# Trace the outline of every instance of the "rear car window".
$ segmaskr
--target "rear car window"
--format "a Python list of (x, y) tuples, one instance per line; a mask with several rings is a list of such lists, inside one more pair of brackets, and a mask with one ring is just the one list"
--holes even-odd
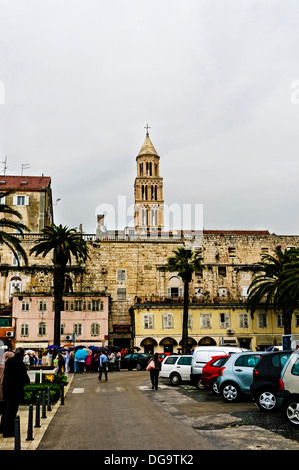
[(174, 356), (170, 357), (172, 356), (168, 357), (164, 360), (164, 364), (175, 364), (175, 362), (176, 362), (178, 358)]
[(192, 357), (183, 357), (179, 359), (178, 364), (187, 365), (191, 365), (191, 363)]
[(211, 364), (212, 367), (219, 367), (223, 365), (227, 361), (228, 357), (225, 357), (217, 359), (214, 363)]

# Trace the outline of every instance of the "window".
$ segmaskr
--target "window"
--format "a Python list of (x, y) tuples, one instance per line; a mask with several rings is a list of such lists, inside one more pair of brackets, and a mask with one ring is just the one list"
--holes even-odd
[(20, 336), (29, 336), (29, 325), (24, 323), (25, 324), (21, 324), (20, 329)]
[(178, 356), (170, 356), (168, 357), (164, 360), (165, 364), (171, 364), (171, 365), (175, 364), (178, 358)]
[(230, 326), (230, 317), (229, 313), (221, 313), (219, 314), (220, 318), (220, 328), (229, 328)]
[(259, 355), (253, 354), (255, 355), (249, 355), (241, 356), (236, 360), (235, 365), (235, 366), (250, 367), (255, 367), (255, 366), (258, 362), (261, 356)]
[(283, 315), (282, 313), (278, 313), (277, 315), (276, 313), (276, 327), (279, 328), (283, 328)]
[(118, 269), (117, 272), (117, 280), (120, 281), (125, 281), (126, 279), (126, 270), (122, 269)]
[(219, 288), (218, 289), (218, 296), (221, 297), (226, 297), (227, 295), (227, 289), (223, 287)]
[(74, 326), (73, 330), (74, 332), (77, 336), (81, 336), (82, 334), (82, 324), (80, 323), (76, 323), (72, 326)]
[[(193, 319), (192, 312), (188, 312), (188, 329), (191, 330), (192, 330), (193, 323)], [(181, 319), (181, 323), (183, 326), (183, 314), (182, 312)]]
[(183, 288), (181, 287), (168, 287), (167, 290), (167, 297), (177, 298), (179, 297), (183, 297)]
[(30, 310), (30, 304), (29, 300), (25, 300), (21, 302), (21, 311), (24, 312), (29, 312)]
[(82, 309), (82, 300), (75, 300), (75, 311), (81, 311)]
[(173, 327), (173, 314), (171, 313), (167, 313), (162, 315), (162, 321), (163, 329), (172, 329)]
[(267, 314), (265, 313), (258, 313), (257, 322), (258, 320), (258, 328), (267, 328)]
[(126, 300), (126, 288), (118, 288), (117, 291), (117, 300)]
[(201, 314), (201, 328), (211, 328), (211, 317), (210, 313), (205, 313)]
[(247, 298), (248, 296), (248, 287), (241, 287), (242, 293), (242, 297)]
[(249, 328), (249, 314), (247, 313), (239, 313), (239, 328)]
[(68, 311), (69, 309), (69, 301), (64, 301), (64, 311)]
[(228, 256), (231, 258), (235, 258), (236, 256), (236, 248), (234, 247), (229, 247), (228, 250)]
[(226, 269), (225, 265), (223, 268), (223, 266), (219, 266), (218, 269), (218, 275), (224, 277), (226, 277)]
[(295, 314), (295, 327), (298, 328), (299, 326), (299, 314)]
[(153, 329), (154, 327), (154, 318), (153, 314), (144, 314), (143, 317), (143, 328), (146, 329)]
[(39, 312), (43, 312), (47, 311), (47, 301), (45, 300), (39, 300), (38, 303), (38, 310)]
[(13, 253), (12, 256), (12, 265), (14, 266), (18, 266), (22, 264), (22, 257), (20, 253)]
[(21, 195), (15, 195), (17, 196), (13, 196), (13, 205), (22, 206), (29, 205), (29, 196)]
[(91, 336), (99, 336), (100, 332), (100, 325), (97, 323), (91, 323)]
[(183, 358), (179, 358), (178, 364), (183, 365), (191, 365), (192, 357), (181, 357)]
[(42, 322), (38, 324), (38, 336), (45, 336), (46, 334), (46, 323)]

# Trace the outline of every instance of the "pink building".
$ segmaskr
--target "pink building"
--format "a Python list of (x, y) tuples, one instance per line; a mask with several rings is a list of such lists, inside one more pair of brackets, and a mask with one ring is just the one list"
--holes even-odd
[[(85, 345), (108, 346), (108, 327), (109, 297), (82, 293), (79, 294), (73, 293), (64, 295), (64, 309), (61, 313), (61, 346), (71, 343), (70, 337), (75, 333), (76, 337), (76, 345), (83, 344)], [(53, 344), (54, 332), (54, 297), (40, 294), (30, 294), (13, 294), (12, 299), (12, 325), (15, 331), (15, 346), (30, 349), (41, 349)]]

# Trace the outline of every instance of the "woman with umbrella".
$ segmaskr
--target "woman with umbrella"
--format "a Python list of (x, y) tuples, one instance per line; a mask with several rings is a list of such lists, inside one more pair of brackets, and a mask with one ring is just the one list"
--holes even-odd
[(85, 364), (85, 360), (87, 355), (87, 351), (84, 349), (78, 349), (75, 354), (75, 361), (77, 361), (79, 369), (79, 373), (83, 373), (84, 372)]

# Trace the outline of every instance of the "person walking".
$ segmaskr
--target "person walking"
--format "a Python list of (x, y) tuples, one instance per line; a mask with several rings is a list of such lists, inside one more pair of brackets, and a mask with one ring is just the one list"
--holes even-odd
[(158, 353), (155, 353), (153, 357), (149, 360), (149, 364), (152, 360), (154, 363), (154, 368), (150, 369), (150, 377), (152, 385), (152, 389), (158, 390), (158, 381), (159, 373), (161, 369), (161, 361), (160, 361)]
[(108, 379), (107, 374), (107, 369), (108, 359), (106, 355), (102, 352), (101, 351), (100, 356), (99, 364), (100, 370), (98, 379), (101, 380), (102, 376), (103, 371), (105, 375), (105, 381), (109, 380)]
[(19, 405), (24, 399), (24, 386), (30, 384), (30, 379), (27, 373), (26, 366), (23, 361), (25, 354), (25, 350), (22, 348), (17, 348), (14, 357), (9, 358), (5, 364), (3, 383), (3, 393), (5, 402), (5, 406), (3, 426), (3, 437), (14, 437), (15, 431), (15, 419), (18, 411)]
[(0, 415), (1, 419), (0, 428), (0, 434), (4, 433), (3, 432), (3, 426), (4, 418), (5, 412), (4, 414), (5, 408), (5, 402), (3, 394), (3, 382), (5, 365), (6, 361), (10, 358), (14, 356), (14, 352), (10, 351), (6, 351), (3, 356), (4, 363), (0, 364)]

